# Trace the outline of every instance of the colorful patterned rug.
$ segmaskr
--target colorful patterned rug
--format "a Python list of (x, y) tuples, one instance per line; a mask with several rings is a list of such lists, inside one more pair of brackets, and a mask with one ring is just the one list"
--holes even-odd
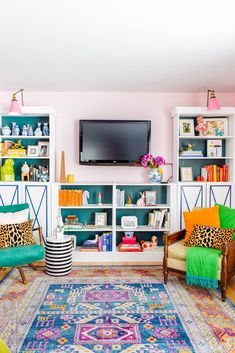
[[(26, 287), (20, 283), (18, 272), (14, 271), (6, 278), (0, 286), (0, 299), (4, 301), (9, 299), (17, 303), (17, 317), (18, 325), (17, 330), (18, 352), (23, 353), (62, 353), (66, 352), (75, 353), (164, 353), (188, 353), (197, 352), (202, 353), (235, 352), (235, 307), (228, 302), (221, 302), (219, 292), (215, 290), (208, 290), (197, 287), (186, 286), (183, 277), (176, 275), (170, 275), (168, 284), (164, 286), (162, 282), (162, 271), (158, 267), (137, 266), (133, 267), (80, 267), (73, 270), (71, 275), (60, 279), (47, 276), (43, 271), (35, 272), (29, 268), (25, 272), (29, 283)], [(11, 345), (13, 338), (7, 325), (1, 336)]]

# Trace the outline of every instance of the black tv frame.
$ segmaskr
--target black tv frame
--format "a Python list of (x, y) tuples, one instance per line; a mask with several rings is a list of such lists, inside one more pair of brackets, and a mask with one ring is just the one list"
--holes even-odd
[(151, 131), (151, 121), (149, 120), (122, 120), (90, 119), (83, 119), (79, 121), (79, 165), (103, 166), (141, 166), (141, 164), (137, 161), (132, 163), (124, 161), (101, 161), (82, 161), (81, 158), (82, 148), (83, 126), (83, 122), (85, 122), (98, 123), (96, 122), (105, 123), (147, 123), (148, 130), (147, 133), (147, 144), (148, 154), (149, 152), (150, 147)]

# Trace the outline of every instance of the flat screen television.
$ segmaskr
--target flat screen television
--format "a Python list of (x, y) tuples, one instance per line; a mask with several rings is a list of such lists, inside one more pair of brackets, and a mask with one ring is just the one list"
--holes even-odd
[(91, 165), (134, 165), (138, 164), (142, 155), (149, 153), (149, 149), (151, 128), (151, 121), (145, 120), (80, 120), (80, 147), (79, 160), (80, 164)]

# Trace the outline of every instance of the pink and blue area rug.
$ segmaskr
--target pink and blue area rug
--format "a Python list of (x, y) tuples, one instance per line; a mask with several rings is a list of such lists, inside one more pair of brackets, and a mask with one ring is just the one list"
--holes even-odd
[[(27, 269), (26, 275), (29, 280), (28, 286), (24, 286), (19, 283), (18, 273), (14, 272), (8, 276), (0, 287), (1, 300), (9, 299), (18, 301), (18, 352), (23, 353), (109, 353), (113, 352), (118, 353), (200, 353), (235, 352), (235, 308), (229, 302), (221, 303), (219, 291), (186, 286), (183, 278), (176, 275), (170, 276), (168, 285), (164, 286), (162, 282), (162, 273), (158, 268), (142, 266), (141, 267), (79, 268), (74, 270), (70, 276), (59, 279), (47, 276), (42, 272), (37, 273)], [(11, 337), (6, 326), (5, 338), (10, 344)]]

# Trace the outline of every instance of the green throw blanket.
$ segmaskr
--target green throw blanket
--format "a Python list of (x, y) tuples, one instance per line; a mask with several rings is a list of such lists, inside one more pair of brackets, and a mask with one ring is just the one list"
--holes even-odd
[(186, 280), (187, 284), (194, 285), (198, 285), (205, 288), (218, 288), (218, 265), (219, 257), (222, 252), (223, 251), (214, 249), (201, 247), (190, 247), (187, 249), (186, 262)]

